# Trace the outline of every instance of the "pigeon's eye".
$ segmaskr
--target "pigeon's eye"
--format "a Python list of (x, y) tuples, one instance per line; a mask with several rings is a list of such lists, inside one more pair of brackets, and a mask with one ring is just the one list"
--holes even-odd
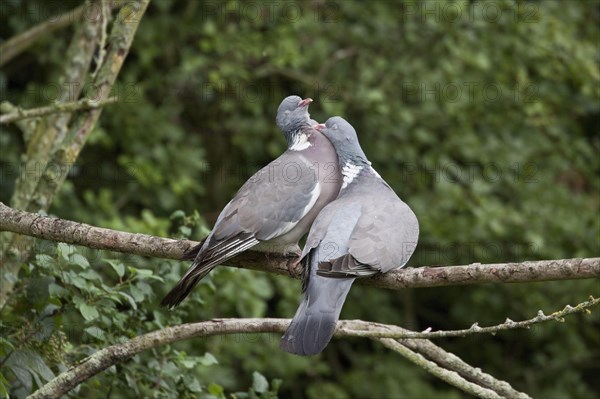
[(332, 128), (334, 130), (338, 130), (338, 125), (336, 124), (334, 124)]
[(290, 113), (291, 111), (290, 110), (286, 110), (285, 113), (286, 115)]

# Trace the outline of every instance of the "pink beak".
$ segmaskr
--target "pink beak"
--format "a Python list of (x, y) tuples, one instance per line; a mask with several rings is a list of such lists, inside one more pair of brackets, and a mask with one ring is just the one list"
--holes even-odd
[(310, 98), (305, 98), (307, 99), (304, 99), (299, 102), (299, 106), (302, 107), (307, 106), (314, 101)]
[(326, 125), (321, 123), (319, 123), (315, 125), (312, 127), (319, 131), (325, 130), (326, 129)]

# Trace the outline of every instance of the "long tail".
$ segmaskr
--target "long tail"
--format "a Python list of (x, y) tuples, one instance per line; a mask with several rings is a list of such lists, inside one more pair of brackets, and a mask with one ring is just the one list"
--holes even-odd
[(292, 321), (280, 342), (280, 349), (293, 354), (305, 356), (318, 354), (327, 346), (334, 332), (344, 302), (355, 278), (330, 278), (318, 276), (314, 271), (315, 265), (311, 265), (311, 270), (306, 290), (302, 301)]
[[(160, 305), (166, 307), (174, 307), (181, 303), (191, 292), (201, 279), (205, 277), (216, 265), (212, 267), (204, 268), (202, 271), (191, 274), (186, 274), (162, 300)], [(194, 264), (190, 268), (191, 271), (195, 266)]]
[(253, 234), (247, 233), (243, 233), (227, 240), (221, 241), (214, 244), (206, 242), (206, 238), (202, 243), (202, 247), (195, 246), (186, 253), (184, 257), (196, 254), (194, 261), (186, 273), (170, 292), (165, 296), (161, 302), (161, 306), (170, 307), (175, 307), (185, 299), (199, 282), (203, 278), (212, 270), (217, 266), (258, 243)]

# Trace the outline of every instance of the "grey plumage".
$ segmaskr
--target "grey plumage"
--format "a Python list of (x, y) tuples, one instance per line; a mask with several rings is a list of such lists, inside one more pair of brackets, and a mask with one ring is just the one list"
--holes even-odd
[[(290, 96), (283, 100), (278, 110), (276, 122), (288, 142), (288, 148), (282, 155), (252, 176), (241, 188), (220, 214), (211, 233), (202, 243), (185, 254), (183, 258), (195, 257), (191, 267), (178, 283), (160, 303), (164, 306), (176, 306), (189, 294), (196, 284), (214, 268), (236, 255), (252, 247), (271, 252), (299, 254), (298, 241), (308, 230), (319, 211), (337, 196), (341, 183), (341, 176), (337, 167), (337, 156), (331, 143), (323, 134), (312, 126), (307, 108), (312, 99), (303, 100), (297, 96)], [(332, 171), (327, 165), (335, 167)]]
[(303, 299), (288, 329), (280, 342), (280, 347), (285, 351), (299, 355), (313, 355), (322, 351), (330, 340), (346, 297), (355, 279), (387, 272), (405, 265), (415, 250), (419, 232), (418, 221), (411, 209), (403, 202), (371, 166), (360, 146), (354, 129), (348, 122), (338, 116), (329, 119), (323, 132), (334, 145), (343, 177), (343, 184), (338, 197), (321, 211), (310, 230), (301, 260), (305, 273), (303, 285)]

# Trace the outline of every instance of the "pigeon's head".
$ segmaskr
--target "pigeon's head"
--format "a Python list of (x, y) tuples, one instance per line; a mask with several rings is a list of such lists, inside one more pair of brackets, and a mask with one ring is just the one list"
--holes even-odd
[(341, 163), (343, 163), (348, 160), (361, 161), (364, 163), (369, 163), (359, 143), (357, 135), (355, 130), (351, 124), (341, 117), (336, 116), (328, 119), (325, 124), (320, 124), (316, 126), (316, 129), (322, 132), (332, 143), (337, 153)]
[(313, 100), (309, 98), (303, 99), (298, 96), (288, 96), (283, 100), (278, 109), (276, 120), (278, 126), (284, 134), (289, 142), (293, 141), (294, 137), (304, 128), (310, 125), (310, 116), (308, 112), (308, 106)]

